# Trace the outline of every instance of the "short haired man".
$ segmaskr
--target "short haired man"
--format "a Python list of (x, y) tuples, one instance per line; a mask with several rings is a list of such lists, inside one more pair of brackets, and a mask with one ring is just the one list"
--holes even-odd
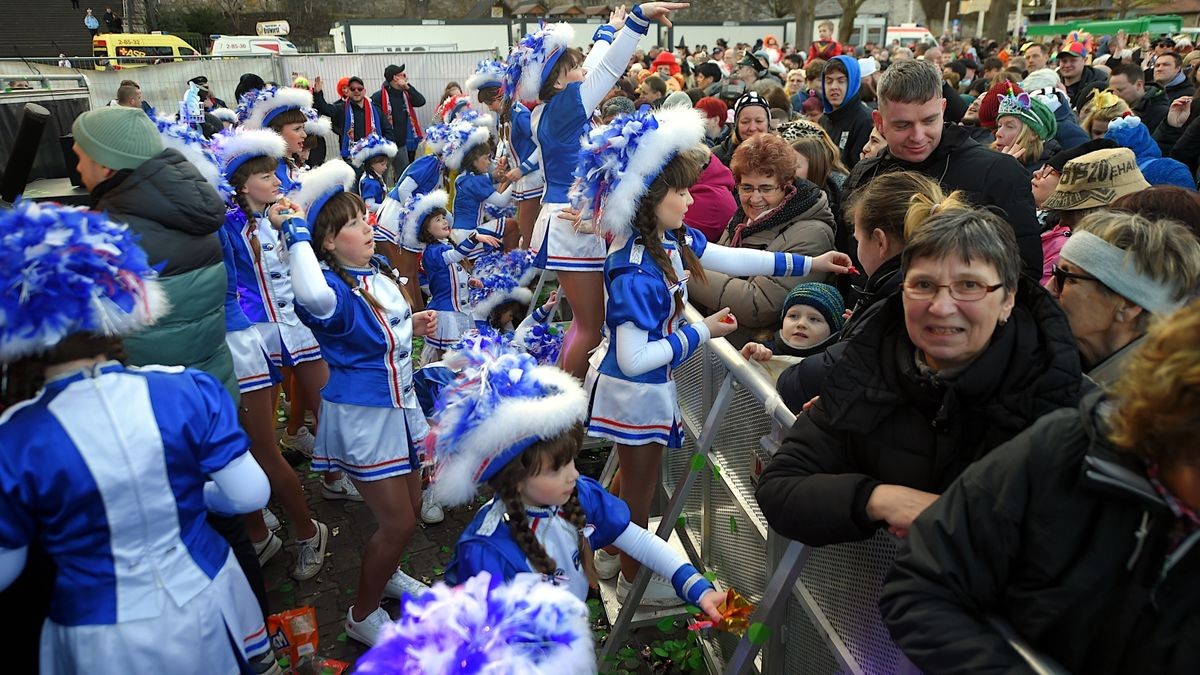
[(883, 173), (898, 170), (918, 171), (939, 181), (946, 190), (964, 190), (972, 201), (982, 206), (997, 207), (1013, 228), (1021, 254), (1024, 271), (1033, 278), (1040, 279), (1042, 268), (1040, 232), (1028, 175), (1021, 164), (972, 140), (965, 128), (944, 123), (944, 102), (940, 71), (934, 64), (923, 61), (904, 61), (893, 65), (882, 75), (877, 92), (879, 107), (872, 115), (874, 126), (887, 142), (887, 148), (877, 156), (861, 160), (853, 169), (845, 185), (847, 194)]
[(1175, 51), (1166, 51), (1155, 58), (1153, 69), (1153, 78), (1155, 83), (1162, 87), (1169, 103), (1183, 96), (1194, 96), (1196, 87), (1187, 79), (1182, 67), (1182, 57)]
[(869, 139), (872, 124), (871, 111), (861, 101), (862, 85), (861, 66), (858, 60), (848, 56), (837, 56), (826, 63), (822, 77), (822, 99), (824, 103), (824, 115), (821, 119), (821, 124), (840, 151), (841, 163), (851, 168), (858, 162), (863, 147)]
[(1032, 72), (1048, 67), (1048, 56), (1046, 48), (1042, 43), (1032, 43), (1025, 48), (1024, 54), (1027, 64), (1027, 72)]
[(665, 81), (657, 75), (649, 75), (638, 88), (639, 99), (637, 103), (638, 106), (647, 104), (656, 109), (661, 106), (667, 93), (667, 87)]
[(1058, 55), (1058, 72), (1065, 87), (1071, 107), (1077, 111), (1088, 101), (1093, 90), (1106, 88), (1108, 84), (1108, 77), (1101, 71), (1085, 63), (1089, 53), (1083, 43), (1073, 42), (1064, 45)]
[(118, 87), (116, 101), (118, 106), (138, 109), (142, 109), (142, 95), (140, 89), (135, 85), (126, 84)]
[(694, 69), (694, 76), (696, 87), (704, 91), (704, 96), (715, 96), (719, 93), (723, 74), (721, 68), (714, 62), (709, 61), (698, 65)]
[(1134, 63), (1120, 63), (1111, 67), (1110, 80), (1110, 87), (1115, 94), (1129, 105), (1131, 109), (1142, 121), (1146, 128), (1153, 133), (1166, 117), (1169, 106), (1168, 98), (1162, 87), (1154, 82), (1144, 83), (1144, 71)]

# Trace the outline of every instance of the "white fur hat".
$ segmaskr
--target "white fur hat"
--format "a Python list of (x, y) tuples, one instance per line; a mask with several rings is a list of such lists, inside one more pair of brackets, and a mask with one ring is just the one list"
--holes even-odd
[(247, 93), (238, 107), (238, 113), (242, 126), (252, 129), (265, 129), (272, 119), (282, 112), (293, 109), (306, 111), (312, 108), (313, 99), (311, 92), (304, 89), (289, 87), (268, 87)]
[(574, 38), (574, 28), (565, 22), (547, 25), (525, 36), (514, 48), (509, 59), (509, 82), (516, 86), (518, 98), (524, 101), (538, 100), (540, 91), (544, 83), (544, 79), (557, 60), (570, 46)]
[(446, 209), (449, 201), (448, 193), (444, 190), (438, 189), (423, 195), (419, 194), (413, 194), (395, 211), (397, 223), (388, 224), (393, 228), (398, 227), (399, 237), (399, 245), (405, 250), (412, 252), (422, 252), (426, 245), (420, 241), (418, 237), (424, 221), (429, 212), (437, 208)]
[(340, 159), (335, 159), (301, 174), (298, 187), (288, 196), (301, 207), (310, 226), (315, 222), (322, 207), (337, 193), (351, 190), (354, 184), (355, 170)]

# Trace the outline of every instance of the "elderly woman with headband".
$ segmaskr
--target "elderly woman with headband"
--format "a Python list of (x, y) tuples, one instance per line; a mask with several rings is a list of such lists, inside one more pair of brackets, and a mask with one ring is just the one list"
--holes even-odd
[(1088, 379), (1102, 385), (1115, 381), (1124, 362), (1142, 340), (1154, 317), (1169, 314), (1195, 294), (1200, 278), (1200, 243), (1184, 225), (1170, 220), (1152, 221), (1138, 215), (1121, 212), (1099, 211), (1088, 216), (1078, 223), (1062, 250), (1047, 287), (1058, 299), (1068, 317)]

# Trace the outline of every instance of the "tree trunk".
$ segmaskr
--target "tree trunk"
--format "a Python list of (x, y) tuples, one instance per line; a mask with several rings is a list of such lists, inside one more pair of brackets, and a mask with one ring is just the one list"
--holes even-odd
[(986, 38), (1001, 40), (1009, 33), (1008, 26), (1009, 13), (1015, 11), (1015, 2), (1011, 0), (992, 0), (985, 16), (983, 35)]
[(838, 0), (843, 9), (843, 15), (839, 24), (838, 39), (840, 43), (845, 44), (850, 41), (854, 28), (854, 23), (856, 19), (858, 10), (865, 0)]
[[(935, 36), (948, 31), (949, 27), (942, 25), (942, 21), (945, 15), (945, 0), (921, 0), (920, 4), (926, 16), (926, 25)], [(959, 17), (958, 6), (959, 4), (957, 0), (950, 1), (950, 19), (952, 20)], [(940, 27), (940, 31), (932, 30), (935, 23)]]
[(797, 29), (795, 39), (795, 45), (798, 51), (806, 51), (813, 40), (813, 23), (815, 19), (815, 10), (816, 0), (791, 0), (792, 9), (797, 23)]

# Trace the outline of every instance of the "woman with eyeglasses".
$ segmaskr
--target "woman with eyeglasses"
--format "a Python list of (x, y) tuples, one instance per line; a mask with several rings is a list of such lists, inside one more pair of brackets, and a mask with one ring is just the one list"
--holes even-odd
[[(723, 246), (799, 254), (814, 257), (834, 249), (835, 222), (828, 198), (821, 189), (809, 181), (795, 178), (797, 156), (787, 142), (775, 134), (763, 133), (755, 136), (738, 146), (730, 166), (739, 205), (718, 242)], [(695, 303), (709, 309), (729, 307), (741, 327), (753, 329), (776, 327), (786, 296), (797, 283), (833, 281), (830, 276), (822, 273), (811, 273), (803, 277), (766, 276), (734, 277), (713, 271), (707, 274), (708, 284), (693, 284), (688, 290)]]
[(1022, 264), (1011, 226), (992, 212), (961, 206), (950, 200), (940, 203), (921, 201), (911, 207), (900, 267), (901, 291), (886, 299), (850, 340), (822, 384), (820, 396), (797, 421), (761, 478), (756, 497), (772, 528), (785, 536), (810, 545), (825, 545), (869, 538), (881, 527), (904, 537), (914, 520), (967, 466), (1030, 426), (1037, 418), (1053, 410), (1076, 405), (1081, 385), (1079, 359), (1066, 317), (1047, 291), (1021, 275)]
[(1176, 309), (1196, 293), (1200, 280), (1200, 242), (1183, 224), (1170, 220), (1150, 220), (1137, 214), (1103, 210), (1089, 215), (1078, 224), (1062, 250), (1047, 287), (1058, 300), (1067, 316), (1088, 380), (1106, 386), (1116, 380), (1126, 359), (1136, 348), (1155, 319)]

